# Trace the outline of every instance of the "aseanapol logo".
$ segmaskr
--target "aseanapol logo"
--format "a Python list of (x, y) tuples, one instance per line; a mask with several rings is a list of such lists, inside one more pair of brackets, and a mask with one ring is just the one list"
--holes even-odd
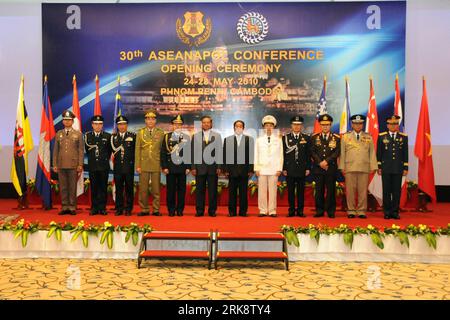
[(198, 46), (207, 41), (211, 35), (212, 25), (211, 19), (209, 18), (206, 19), (206, 24), (203, 23), (204, 14), (199, 11), (193, 12), (187, 11), (184, 15), (184, 21), (183, 25), (180, 18), (177, 19), (176, 24), (176, 29), (178, 38), (184, 43), (190, 46)]
[(240, 38), (245, 42), (249, 44), (255, 44), (260, 42), (264, 40), (268, 33), (269, 26), (267, 21), (264, 16), (259, 13), (255, 12), (248, 12), (242, 16), (238, 21), (237, 26), (237, 31)]

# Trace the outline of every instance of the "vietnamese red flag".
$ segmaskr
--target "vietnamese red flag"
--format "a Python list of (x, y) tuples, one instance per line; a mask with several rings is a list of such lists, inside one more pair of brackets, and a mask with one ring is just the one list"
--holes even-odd
[[(374, 149), (375, 155), (377, 150), (377, 143), (379, 131), (379, 126), (377, 110), (375, 95), (374, 90), (373, 81), (370, 77), (370, 90), (368, 107), (368, 111), (366, 119), (366, 132), (371, 135), (374, 143)], [(374, 196), (379, 204), (382, 205), (383, 194), (382, 189), (382, 183), (381, 176), (377, 174), (371, 174), (369, 180), (369, 184), (368, 189), (370, 193)]]
[(102, 114), (101, 109), (100, 99), (99, 88), (99, 78), (97, 74), (95, 80), (96, 86), (96, 90), (94, 106), (94, 115), (100, 115)]
[(432, 201), (436, 201), (435, 182), (432, 154), (431, 134), (429, 116), (427, 95), (425, 78), (423, 80), (423, 91), (420, 114), (418, 124), (415, 144), (414, 153), (417, 158), (419, 163), (418, 172), (418, 188), (432, 198)]
[[(75, 117), (73, 124), (73, 129), (82, 132), (81, 121), (81, 115), (77, 88), (76, 77), (74, 74), (73, 79), (73, 99), (72, 106)], [(77, 197), (84, 193), (84, 176), (83, 171), (82, 171), (78, 178), (77, 183)]]

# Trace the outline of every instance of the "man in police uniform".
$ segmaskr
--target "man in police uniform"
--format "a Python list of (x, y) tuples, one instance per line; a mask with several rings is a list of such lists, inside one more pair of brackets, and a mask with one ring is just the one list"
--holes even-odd
[(156, 112), (150, 111), (145, 114), (145, 121), (146, 127), (141, 129), (137, 132), (135, 154), (135, 165), (136, 171), (139, 175), (139, 204), (141, 208), (141, 212), (137, 216), (145, 216), (149, 215), (149, 204), (148, 200), (149, 194), (149, 187), (151, 184), (151, 192), (153, 199), (152, 205), (153, 207), (153, 215), (160, 216), (160, 177), (161, 173), (160, 158), (161, 147), (164, 136), (164, 131), (161, 129), (156, 127)]
[(181, 115), (177, 115), (172, 119), (173, 131), (165, 134), (162, 144), (160, 157), (161, 159), (161, 167), (163, 172), (166, 176), (167, 184), (167, 195), (166, 197), (169, 216), (175, 216), (175, 212), (179, 216), (183, 216), (183, 213), (185, 205), (186, 181), (186, 176), (190, 171), (190, 139), (189, 135), (182, 132), (183, 119)]
[(87, 132), (85, 135), (85, 148), (88, 159), (88, 165), (91, 193), (91, 209), (90, 214), (93, 215), (99, 214), (106, 215), (107, 190), (109, 170), (110, 170), (109, 162), (111, 153), (111, 146), (110, 142), (111, 138), (111, 134), (103, 131), (103, 124), (104, 118), (100, 115), (94, 115), (91, 120), (93, 131)]
[[(334, 218), (336, 209), (336, 184), (337, 162), (340, 152), (340, 136), (330, 132), (333, 119), (330, 115), (326, 114), (319, 115), (319, 122), (322, 128), (322, 132), (315, 134), (311, 137), (311, 155), (313, 162), (313, 171), (315, 182), (315, 199), (316, 213), (313, 217), (323, 217), (325, 210), (330, 218)], [(326, 191), (326, 199), (324, 199), (325, 189)]]
[(62, 113), (64, 129), (60, 130), (56, 133), (53, 154), (53, 171), (58, 174), (59, 185), (62, 205), (62, 209), (59, 213), (60, 215), (67, 214), (75, 215), (77, 196), (77, 185), (78, 175), (83, 171), (83, 158), (84, 154), (83, 149), (83, 137), (81, 132), (72, 128), (75, 116), (72, 112), (67, 110)]
[[(302, 132), (303, 117), (299, 116), (295, 116), (291, 118), (291, 124), (292, 132), (283, 136), (283, 150), (284, 154), (283, 173), (286, 177), (288, 192), (289, 209), (288, 213), (288, 217), (292, 217), (296, 215), (300, 217), (305, 217), (303, 212), (304, 208), (304, 197), (305, 177), (309, 175), (311, 166), (310, 145), (310, 137)], [(297, 199), (297, 207), (296, 204), (296, 197)], [(297, 198), (295, 195), (297, 192)]]
[[(377, 167), (377, 161), (372, 138), (370, 134), (362, 131), (365, 118), (363, 115), (352, 115), (351, 120), (353, 130), (344, 134), (341, 140), (341, 150), (339, 168), (345, 176), (346, 195), (348, 211), (347, 213), (349, 218), (353, 218), (357, 216), (361, 218), (366, 218), (367, 202), (367, 194), (369, 174), (376, 171)], [(356, 195), (358, 199), (357, 204), (355, 202)]]
[[(115, 188), (116, 188), (115, 204), (116, 216), (122, 215), (125, 209), (125, 216), (130, 216), (133, 208), (134, 194), (134, 176), (135, 154), (136, 134), (132, 132), (127, 131), (128, 121), (127, 117), (120, 115), (115, 120), (118, 132), (113, 134), (111, 137), (111, 146), (114, 158), (114, 168), (113, 166)], [(124, 191), (125, 189), (126, 201), (126, 205), (124, 201)]]
[(399, 219), (399, 209), (402, 181), (402, 177), (407, 175), (408, 171), (408, 138), (406, 134), (399, 131), (399, 126), (400, 116), (394, 115), (386, 119), (388, 131), (380, 133), (378, 138), (377, 149), (378, 172), (382, 177), (384, 219)]

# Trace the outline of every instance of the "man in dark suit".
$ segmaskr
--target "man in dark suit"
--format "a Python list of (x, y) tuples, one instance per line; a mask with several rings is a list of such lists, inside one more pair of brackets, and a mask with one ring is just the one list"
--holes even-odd
[(208, 214), (212, 217), (216, 217), (217, 203), (217, 194), (218, 176), (221, 172), (221, 167), (223, 159), (222, 154), (222, 139), (220, 134), (212, 130), (212, 118), (209, 116), (202, 116), (201, 121), (202, 131), (193, 135), (191, 147), (192, 163), (192, 168), (191, 173), (195, 176), (196, 188), (196, 217), (204, 216), (205, 204), (206, 182), (208, 185), (208, 199), (209, 203)]
[[(319, 122), (322, 128), (322, 132), (315, 134), (311, 137), (311, 155), (313, 162), (313, 171), (315, 182), (315, 199), (316, 213), (313, 217), (322, 217), (327, 210), (328, 217), (333, 218), (335, 217), (336, 205), (336, 176), (338, 168), (337, 164), (337, 160), (340, 154), (340, 136), (330, 132), (333, 119), (330, 115), (324, 114), (319, 116)], [(326, 191), (326, 200), (325, 197), (325, 189)]]
[(254, 138), (243, 134), (245, 123), (241, 120), (234, 121), (234, 130), (235, 134), (225, 138), (224, 143), (223, 154), (224, 156), (223, 167), (225, 174), (229, 179), (229, 184), (228, 188), (229, 192), (229, 203), (228, 208), (230, 217), (236, 216), (237, 212), (237, 195), (239, 192), (239, 216), (247, 216), (248, 204), (248, 179), (253, 173)]
[[(117, 126), (117, 132), (111, 136), (111, 145), (114, 157), (114, 182), (116, 190), (115, 203), (116, 216), (122, 215), (125, 209), (125, 216), (131, 216), (134, 199), (134, 176), (135, 154), (136, 134), (132, 132), (127, 131), (128, 119), (124, 116), (119, 116), (115, 119)], [(126, 205), (124, 199), (124, 191), (125, 189)]]
[(172, 119), (173, 131), (165, 134), (162, 144), (160, 157), (161, 161), (161, 167), (163, 172), (166, 176), (167, 186), (167, 195), (166, 197), (169, 216), (175, 216), (175, 211), (178, 216), (183, 216), (183, 213), (185, 205), (186, 181), (186, 176), (190, 170), (190, 139), (189, 135), (182, 132), (183, 119), (181, 115), (177, 115)]
[[(289, 206), (288, 217), (292, 217), (296, 215), (300, 217), (305, 217), (303, 212), (304, 208), (304, 199), (305, 177), (309, 175), (311, 166), (310, 145), (310, 137), (302, 132), (303, 117), (299, 116), (291, 117), (291, 124), (292, 132), (283, 136), (283, 142), (284, 161), (283, 166), (283, 174), (286, 178), (288, 191), (288, 198)], [(294, 194), (298, 193), (296, 198)], [(296, 204), (296, 199), (297, 199), (297, 207)]]
[(85, 134), (85, 149), (88, 159), (88, 165), (91, 193), (91, 215), (99, 214), (106, 215), (107, 189), (109, 169), (110, 170), (109, 162), (111, 154), (111, 146), (110, 142), (111, 138), (111, 134), (103, 131), (103, 117), (100, 115), (96, 115), (91, 118), (91, 122), (93, 130)]
[(377, 145), (378, 174), (382, 175), (384, 219), (400, 219), (399, 210), (402, 181), (402, 177), (407, 175), (408, 171), (408, 138), (406, 134), (399, 131), (399, 126), (400, 116), (394, 115), (386, 119), (388, 130), (379, 134)]

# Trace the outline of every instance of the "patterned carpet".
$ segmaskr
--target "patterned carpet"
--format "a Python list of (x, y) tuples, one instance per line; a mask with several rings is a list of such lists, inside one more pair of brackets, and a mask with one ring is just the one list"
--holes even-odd
[(217, 270), (208, 270), (203, 263), (194, 261), (146, 262), (141, 269), (136, 269), (136, 260), (19, 259), (20, 260), (0, 259), (0, 299), (186, 299), (330, 299), (450, 299), (450, 265), (424, 264), (308, 262), (290, 263), (290, 271), (284, 271), (282, 263), (272, 262), (254, 262), (250, 265), (236, 262), (222, 262)]

